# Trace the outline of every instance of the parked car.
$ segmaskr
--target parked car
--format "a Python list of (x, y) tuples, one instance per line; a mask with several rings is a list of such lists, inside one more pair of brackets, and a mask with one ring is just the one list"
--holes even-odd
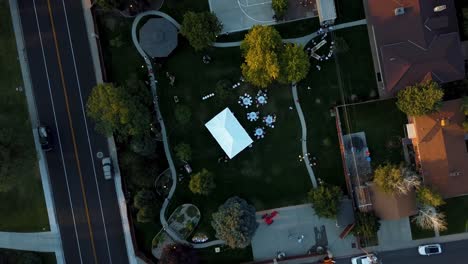
[(52, 145), (53, 147), (52, 140), (52, 136), (51, 131), (49, 127), (44, 125), (40, 125), (37, 129), (39, 137), (39, 141), (42, 149), (47, 152), (48, 151), (52, 150)]
[(112, 166), (111, 159), (110, 157), (106, 157), (102, 159), (102, 162), (104, 177), (107, 181), (108, 180), (112, 178)]
[(427, 245), (422, 245), (418, 247), (418, 251), (420, 255), (428, 256), (432, 255), (441, 254), (442, 252), (441, 245), (439, 244), (429, 244)]
[(373, 254), (367, 254), (369, 255), (365, 255), (357, 257), (352, 258), (351, 261), (352, 264), (377, 264), (378, 262), (378, 261), (377, 257)]

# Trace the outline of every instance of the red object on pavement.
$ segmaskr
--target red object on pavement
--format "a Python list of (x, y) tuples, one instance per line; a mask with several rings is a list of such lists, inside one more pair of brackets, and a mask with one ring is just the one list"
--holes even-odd
[(270, 218), (273, 218), (279, 214), (277, 211), (273, 211), (270, 216)]
[(266, 218), (265, 221), (267, 224), (268, 225), (270, 225), (274, 222), (273, 219), (269, 218)]
[(262, 219), (264, 219), (268, 217), (268, 213), (266, 213), (262, 215)]

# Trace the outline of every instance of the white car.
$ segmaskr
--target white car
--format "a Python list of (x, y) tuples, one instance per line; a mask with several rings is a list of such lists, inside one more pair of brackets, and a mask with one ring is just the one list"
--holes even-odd
[(367, 254), (369, 255), (365, 255), (357, 257), (352, 258), (351, 261), (352, 264), (374, 264), (378, 263), (378, 260), (376, 256), (372, 254)]
[(108, 180), (112, 178), (112, 166), (110, 157), (106, 157), (102, 159), (103, 173), (106, 180)]
[(439, 244), (430, 244), (428, 245), (423, 245), (418, 247), (418, 251), (420, 255), (431, 256), (429, 255), (441, 254), (442, 252), (441, 245)]

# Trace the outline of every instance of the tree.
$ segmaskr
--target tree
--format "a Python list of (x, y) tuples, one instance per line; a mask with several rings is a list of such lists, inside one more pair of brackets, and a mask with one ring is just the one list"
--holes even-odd
[(397, 105), (400, 110), (408, 115), (413, 116), (418, 116), (428, 114), (437, 111), (441, 104), (444, 93), (437, 83), (433, 81), (425, 81), (417, 84), (413, 86), (409, 86), (406, 88), (398, 92), (397, 97)]
[(154, 158), (156, 155), (157, 141), (148, 134), (143, 136), (133, 137), (130, 142), (130, 146), (133, 152), (145, 157), (149, 157)]
[(291, 83), (296, 83), (300, 81), (306, 77), (309, 70), (310, 64), (308, 56), (301, 45), (289, 43), (290, 44), (286, 44), (283, 50), (280, 54), (280, 61), (281, 69), (280, 74), (279, 81), (286, 84)]
[(367, 239), (375, 237), (377, 233), (380, 228), (380, 224), (379, 220), (374, 214), (370, 213), (357, 212), (355, 215), (355, 226), (352, 230), (352, 233), (356, 236), (362, 238)]
[(437, 207), (442, 205), (445, 203), (441, 195), (437, 193), (433, 190), (427, 187), (422, 187), (418, 189), (417, 193), (417, 197), (418, 203), (424, 206), (428, 206)]
[(175, 118), (181, 125), (185, 125), (189, 122), (191, 117), (191, 113), (190, 109), (187, 106), (183, 105), (177, 105), (175, 111)]
[(105, 135), (109, 136), (115, 133), (120, 139), (124, 139), (130, 136), (140, 136), (149, 133), (149, 125), (152, 121), (148, 107), (139, 101), (137, 97), (133, 96), (125, 89), (121, 87), (116, 87), (109, 83), (102, 83), (93, 88), (87, 102), (87, 115), (96, 122), (96, 129)]
[(218, 20), (215, 14), (208, 12), (194, 13), (196, 12), (189, 11), (184, 14), (182, 23), (180, 31), (182, 35), (188, 39), (190, 44), (196, 51), (200, 51), (210, 46), (216, 39), (217, 35), (221, 32), (222, 28), (221, 24)]
[(308, 194), (309, 201), (314, 209), (316, 214), (320, 217), (331, 218), (335, 218), (338, 214), (339, 207), (343, 194), (341, 188), (337, 186), (320, 185), (318, 188), (311, 190)]
[(381, 188), (384, 192), (394, 194), (406, 194), (412, 189), (420, 186), (420, 180), (418, 175), (407, 167), (394, 165), (388, 163), (386, 164), (378, 166), (374, 173), (374, 177), (373, 182)]
[(442, 213), (437, 211), (434, 207), (425, 205), (427, 206), (420, 207), (419, 212), (415, 217), (411, 220), (416, 223), (420, 228), (428, 230), (432, 230), (437, 229), (435, 230), (443, 231), (447, 229), (447, 224), (445, 219), (445, 215)]
[(288, 0), (272, 0), (272, 8), (274, 11), (277, 18), (283, 18), (288, 8)]
[(281, 51), (282, 45), (281, 35), (273, 27), (257, 25), (250, 29), (244, 40), (241, 44), (241, 50), (245, 59), (244, 63), (241, 66), (242, 73), (246, 80), (253, 84), (253, 85), (265, 88), (280, 76), (280, 66), (278, 56), (277, 54)]
[(208, 195), (216, 186), (214, 182), (214, 175), (205, 169), (202, 170), (202, 171), (192, 175), (189, 184), (189, 189), (195, 194)]
[(137, 216), (137, 221), (141, 223), (144, 223), (153, 222), (157, 213), (156, 206), (156, 195), (152, 191), (144, 189), (141, 189), (143, 190), (138, 191), (134, 198), (134, 202), (133, 204), (136, 209), (138, 209)]
[(142, 156), (131, 151), (122, 151), (120, 160), (121, 165), (122, 175), (126, 175), (125, 176), (131, 186), (136, 189), (148, 188), (152, 188), (154, 186), (154, 182), (155, 176), (159, 173), (158, 169), (158, 165), (154, 162), (149, 162)]
[(190, 145), (185, 143), (179, 143), (175, 148), (175, 153), (176, 157), (182, 161), (190, 161), (191, 159), (192, 153)]
[(196, 264), (200, 263), (200, 262), (195, 250), (191, 246), (184, 244), (167, 244), (162, 250), (161, 257), (158, 264)]
[(244, 248), (249, 245), (258, 225), (255, 215), (255, 208), (247, 203), (246, 201), (238, 197), (230, 197), (224, 204), (219, 207), (218, 211), (213, 214), (211, 224), (216, 233), (217, 238), (225, 241), (227, 245), (233, 248)]

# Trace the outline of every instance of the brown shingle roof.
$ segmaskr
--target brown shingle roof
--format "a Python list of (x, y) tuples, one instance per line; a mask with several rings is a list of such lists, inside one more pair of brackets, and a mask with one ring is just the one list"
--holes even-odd
[[(388, 93), (393, 95), (403, 88), (421, 81), (428, 73), (434, 80), (444, 83), (464, 78), (464, 65), (454, 5), (453, 0), (368, 0), (368, 21), (373, 28), (385, 87)], [(434, 12), (434, 7), (439, 5), (446, 5), (446, 9), (440, 12)], [(403, 7), (405, 11), (402, 15), (395, 15), (395, 8)]]
[[(445, 102), (439, 112), (429, 115), (411, 118), (416, 128), (416, 137), (413, 141), (417, 148), (423, 176), (424, 182), (439, 191), (444, 198), (446, 198), (468, 194), (468, 150), (465, 143), (465, 133), (462, 127), (462, 123), (465, 118), (461, 110), (462, 100), (460, 99)], [(448, 119), (448, 123), (445, 127), (441, 125), (441, 119)]]

